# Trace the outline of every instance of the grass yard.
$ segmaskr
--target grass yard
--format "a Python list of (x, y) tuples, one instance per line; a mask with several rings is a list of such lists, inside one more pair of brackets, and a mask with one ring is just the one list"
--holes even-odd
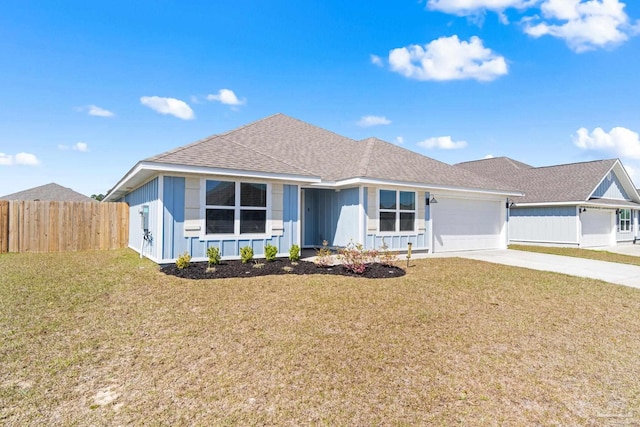
[(640, 291), (596, 281), (454, 258), (414, 260), (405, 277), (375, 280), (315, 275), (191, 281), (162, 275), (154, 264), (128, 250), (56, 254), (0, 254), (0, 425), (325, 425), (638, 425), (640, 414)]
[(574, 248), (562, 247), (551, 247), (527, 245), (509, 245), (509, 249), (558, 255), (597, 260), (611, 262), (627, 264), (640, 266), (640, 257), (615, 253), (607, 251)]

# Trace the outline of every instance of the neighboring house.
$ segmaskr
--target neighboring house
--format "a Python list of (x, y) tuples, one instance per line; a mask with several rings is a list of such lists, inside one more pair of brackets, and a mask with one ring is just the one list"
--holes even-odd
[(640, 235), (638, 227), (640, 208), (640, 197), (633, 183), (618, 159), (603, 160), (543, 167), (535, 167), (504, 157), (458, 163), (456, 167), (514, 186), (525, 193), (524, 197), (514, 198), (509, 215), (509, 241), (513, 243), (558, 245), (582, 247), (593, 247), (614, 245), (618, 242), (634, 242)]
[(0, 197), (0, 200), (13, 200), (36, 201), (55, 201), (78, 202), (96, 202), (96, 200), (75, 191), (69, 188), (53, 183), (51, 183)]
[(325, 239), (332, 246), (345, 246), (351, 241), (364, 244), (366, 248), (378, 248), (385, 244), (392, 249), (405, 250), (410, 242), (414, 250), (447, 251), (494, 248), (505, 248), (507, 243), (507, 198), (523, 195), (510, 185), (505, 185), (374, 138), (356, 141), (281, 114), (277, 114), (220, 135), (216, 135), (138, 162), (107, 194), (105, 201), (126, 201), (130, 206), (130, 247), (159, 263), (174, 261), (181, 254), (188, 251), (195, 260), (205, 260), (207, 247), (218, 246), (225, 258), (238, 258), (241, 246), (251, 246), (258, 257), (263, 256), (265, 243), (276, 245), (280, 255), (286, 255), (292, 244), (317, 248)]

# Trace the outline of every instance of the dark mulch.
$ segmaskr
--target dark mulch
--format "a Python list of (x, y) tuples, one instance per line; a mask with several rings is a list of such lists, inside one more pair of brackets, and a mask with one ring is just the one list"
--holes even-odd
[[(206, 279), (252, 277), (271, 275), (282, 275), (287, 274), (300, 275), (323, 274), (370, 278), (370, 279), (399, 277), (405, 275), (405, 270), (395, 266), (387, 266), (377, 263), (368, 263), (363, 274), (356, 274), (340, 265), (328, 267), (321, 267), (311, 262), (301, 261), (294, 263), (287, 259), (277, 259), (270, 262), (263, 260), (254, 261), (250, 263), (242, 264), (240, 260), (234, 260), (224, 261), (213, 269), (208, 269), (208, 262), (193, 262), (188, 267), (181, 270), (174, 264), (161, 265), (161, 271), (166, 274), (189, 279)], [(263, 264), (258, 269), (257, 264)]]

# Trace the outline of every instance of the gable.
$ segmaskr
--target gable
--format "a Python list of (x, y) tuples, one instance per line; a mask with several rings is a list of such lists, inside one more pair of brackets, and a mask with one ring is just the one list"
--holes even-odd
[(630, 198), (624, 189), (619, 179), (614, 170), (611, 170), (604, 178), (592, 194), (590, 198), (602, 198), (618, 200), (630, 200)]

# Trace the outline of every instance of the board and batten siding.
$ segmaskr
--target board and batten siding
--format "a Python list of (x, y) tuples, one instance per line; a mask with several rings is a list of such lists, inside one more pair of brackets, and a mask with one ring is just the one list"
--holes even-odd
[(610, 172), (602, 181), (590, 197), (596, 198), (600, 198), (622, 200), (630, 200), (630, 199), (624, 189), (615, 173)]
[[(156, 177), (150, 181), (134, 190), (126, 195), (123, 200), (129, 205), (129, 247), (153, 260), (157, 260), (161, 258), (161, 252), (160, 247), (162, 242), (159, 241), (160, 237), (159, 210), (159, 178)], [(142, 247), (144, 232), (141, 225), (141, 218), (140, 211), (143, 205), (149, 206), (149, 230), (151, 234), (151, 240), (144, 243), (144, 250)]]
[(350, 188), (337, 191), (328, 189), (304, 189), (304, 208), (305, 212), (304, 223), (304, 246), (320, 246), (325, 239), (330, 246), (346, 246), (351, 241), (358, 243), (360, 218), (359, 188)]
[(270, 218), (272, 231), (270, 237), (248, 239), (232, 235), (227, 239), (203, 239), (204, 231), (204, 220), (201, 216), (203, 204), (200, 177), (174, 177), (166, 176), (164, 180), (163, 198), (164, 204), (164, 226), (163, 261), (173, 260), (187, 251), (194, 261), (207, 260), (206, 250), (213, 246), (220, 248), (221, 256), (226, 259), (239, 258), (240, 247), (249, 246), (254, 250), (254, 256), (259, 258), (264, 256), (264, 245), (269, 244), (276, 246), (280, 256), (287, 255), (291, 245), (298, 242), (298, 186), (271, 182), (271, 207)]
[(561, 207), (534, 207), (510, 208), (509, 225), (509, 239), (511, 243), (520, 242), (531, 242), (557, 244), (579, 244), (578, 228), (577, 223), (578, 220), (575, 206), (565, 206)]
[[(430, 249), (429, 229), (430, 217), (430, 211), (428, 206), (426, 206), (426, 201), (430, 196), (430, 192), (416, 191), (416, 233), (386, 234), (381, 235), (378, 230), (379, 226), (378, 213), (378, 195), (379, 187), (366, 187), (364, 190), (364, 200), (363, 204), (365, 208), (366, 237), (364, 245), (366, 249), (378, 249), (385, 245), (392, 250), (407, 250), (408, 243), (412, 243), (412, 250), (423, 250)], [(406, 191), (412, 190), (404, 188), (383, 187), (383, 189)]]

